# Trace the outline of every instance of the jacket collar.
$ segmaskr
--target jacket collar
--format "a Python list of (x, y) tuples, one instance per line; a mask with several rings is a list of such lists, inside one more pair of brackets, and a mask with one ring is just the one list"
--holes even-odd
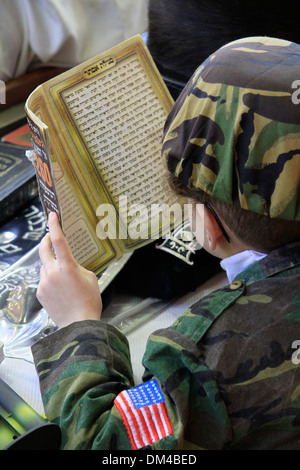
[(286, 270), (293, 270), (298, 267), (300, 272), (300, 241), (280, 247), (274, 250), (261, 260), (255, 263), (235, 277), (246, 282), (250, 282), (257, 279), (269, 277), (277, 275)]

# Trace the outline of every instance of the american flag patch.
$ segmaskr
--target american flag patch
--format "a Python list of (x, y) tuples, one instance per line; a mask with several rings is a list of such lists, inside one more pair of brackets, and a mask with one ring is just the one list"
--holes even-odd
[(114, 402), (122, 418), (128, 433), (132, 447), (135, 450), (146, 446), (159, 440), (173, 433), (172, 426), (166, 410), (165, 401), (156, 381), (154, 379), (138, 386), (122, 392), (117, 396)]

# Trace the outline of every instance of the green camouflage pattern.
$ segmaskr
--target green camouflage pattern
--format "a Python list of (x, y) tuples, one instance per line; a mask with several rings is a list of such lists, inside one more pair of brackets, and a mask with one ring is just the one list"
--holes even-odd
[[(219, 289), (200, 300), (185, 312), (171, 327), (157, 331), (149, 337), (143, 362), (146, 369), (144, 380), (156, 379), (165, 398), (168, 415), (173, 427), (173, 434), (150, 445), (153, 450), (247, 449), (300, 449), (300, 347), (297, 360), (293, 360), (296, 341), (300, 341), (300, 241), (276, 250), (244, 271), (230, 284)], [(61, 427), (63, 438), (62, 449), (81, 449), (122, 450), (131, 448), (126, 429), (114, 401), (121, 391), (134, 386), (129, 347), (126, 337), (113, 327), (105, 323), (90, 320), (70, 325), (37, 342), (32, 348), (33, 355), (40, 382), (46, 416)]]
[(300, 45), (282, 40), (265, 37), (252, 37), (235, 41), (221, 48), (207, 59), (196, 71), (177, 100), (166, 122), (162, 155), (169, 171), (176, 176), (187, 186), (195, 190), (200, 189), (221, 200), (273, 218), (292, 220), (300, 220), (299, 186), (300, 172), (300, 105), (293, 98), (295, 90), (292, 83), (300, 78)]

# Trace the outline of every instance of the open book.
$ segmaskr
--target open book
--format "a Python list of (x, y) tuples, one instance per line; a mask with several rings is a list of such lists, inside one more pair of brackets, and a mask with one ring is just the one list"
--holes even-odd
[(50, 211), (55, 211), (59, 214), (62, 226), (72, 252), (78, 263), (99, 274), (112, 262), (124, 254), (162, 236), (175, 226), (177, 218), (181, 223), (181, 216), (171, 211), (162, 216), (162, 206), (170, 206), (170, 195), (165, 184), (165, 170), (161, 156), (161, 142), (164, 123), (173, 103), (172, 97), (163, 81), (141, 36), (136, 36), (103, 53), (44, 83), (29, 96), (25, 107), (32, 136), (34, 162), (42, 201), (46, 215)]

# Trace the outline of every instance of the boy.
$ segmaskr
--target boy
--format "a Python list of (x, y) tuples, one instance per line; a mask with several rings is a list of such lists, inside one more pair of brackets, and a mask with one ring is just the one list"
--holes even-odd
[[(155, 332), (149, 339), (143, 362), (145, 367), (144, 384), (134, 387), (128, 345), (125, 337), (112, 327), (100, 321), (101, 301), (94, 275), (76, 265), (54, 214), (49, 217), (50, 234), (41, 243), (40, 253), (42, 264), (38, 298), (61, 329), (35, 344), (33, 350), (47, 416), (61, 426), (63, 437), (62, 447), (66, 449), (141, 449), (300, 449), (300, 369), (297, 351), (299, 336), (300, 249), (299, 230), (300, 209), (299, 202), (300, 109), (292, 100), (292, 82), (300, 76), (300, 46), (276, 39), (257, 37), (237, 41), (221, 48), (198, 69), (176, 102), (166, 123), (163, 153), (175, 190), (190, 198), (192, 205), (191, 218), (197, 219), (196, 236), (200, 237), (204, 228), (204, 248), (221, 258), (231, 283), (199, 301), (189, 309), (169, 328)], [(204, 212), (203, 221), (194, 216)]]

